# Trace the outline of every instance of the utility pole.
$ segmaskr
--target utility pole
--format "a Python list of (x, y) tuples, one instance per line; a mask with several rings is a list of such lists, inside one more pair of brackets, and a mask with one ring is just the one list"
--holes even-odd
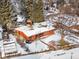
[(71, 51), (71, 59), (73, 59), (73, 53)]

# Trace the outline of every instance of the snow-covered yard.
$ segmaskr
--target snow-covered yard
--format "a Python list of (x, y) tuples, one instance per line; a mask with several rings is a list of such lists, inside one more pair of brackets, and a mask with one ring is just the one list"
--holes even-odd
[(79, 59), (79, 55), (78, 57), (79, 52), (79, 48), (74, 48), (76, 49), (66, 50), (62, 50), (54, 51), (43, 53), (31, 55), (23, 56), (11, 58), (12, 59)]

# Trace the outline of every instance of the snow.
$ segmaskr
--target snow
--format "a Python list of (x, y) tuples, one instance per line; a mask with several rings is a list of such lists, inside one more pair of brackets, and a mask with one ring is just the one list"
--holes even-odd
[(11, 40), (13, 40), (16, 44), (16, 46), (17, 52), (22, 54), (27, 53), (27, 51), (26, 53), (22, 47), (21, 49), (21, 46), (17, 43), (16, 38), (16, 37), (11, 34), (9, 36)]
[(17, 57), (16, 57), (10, 59), (40, 59), (42, 55), (43, 54), (37, 54), (33, 55), (30, 55)]
[[(5, 57), (5, 52), (18, 51), (16, 52), (23, 54), (28, 52), (25, 52), (23, 48), (21, 48), (19, 44), (17, 44), (15, 36), (14, 37), (11, 33), (9, 36), (10, 38), (10, 42), (9, 40), (10, 44), (11, 42), (15, 42), (16, 46), (17, 47), (14, 47), (13, 49), (14, 44), (6, 45), (8, 46), (12, 46), (5, 49), (13, 48), (12, 49), (8, 51), (7, 50), (4, 52), (3, 40), (0, 41), (0, 48), (2, 55), (2, 57)], [(8, 43), (8, 42), (4, 42), (7, 43)]]
[[(33, 27), (33, 30), (28, 30), (27, 26), (23, 26), (25, 27), (16, 28), (15, 30), (23, 32), (26, 36), (30, 37), (30, 36), (34, 35), (48, 31), (55, 29), (53, 27), (47, 28), (48, 27), (43, 27), (37, 28), (39, 27)], [(27, 28), (27, 29), (26, 30), (26, 28)]]
[[(16, 57), (9, 58), (12, 59), (71, 59), (71, 55), (73, 58), (74, 59), (76, 58), (77, 59), (79, 58), (78, 53), (79, 55), (79, 48), (73, 48), (75, 49), (67, 50), (62, 50), (52, 51), (44, 53), (37, 54), (24, 56)], [(43, 51), (48, 49), (48, 47), (44, 44), (41, 42), (39, 41), (41, 40), (37, 40), (35, 41), (30, 44), (26, 44), (29, 48), (31, 52)], [(57, 33), (55, 33), (55, 34), (43, 39), (40, 39), (46, 43), (50, 42), (51, 40), (55, 41), (59, 41), (61, 37), (61, 35)], [(21, 54), (25, 53), (24, 49), (20, 47), (17, 43), (18, 42), (16, 42), (18, 53), (23, 53)], [(9, 35), (11, 40), (11, 37), (13, 41), (16, 41), (15, 37), (11, 34)], [(4, 51), (3, 50), (5, 49), (1, 49), (3, 54), (5, 53), (3, 53)], [(0, 43), (2, 43), (1, 41)], [(49, 39), (50, 39), (50, 40), (49, 41)], [(72, 53), (73, 53), (73, 54), (72, 55)]]
[[(44, 39), (41, 40), (47, 43), (53, 40), (54, 41), (59, 41), (61, 39), (61, 35), (57, 33), (55, 33), (55, 34), (48, 37)], [(50, 40), (49, 41), (49, 39), (50, 39)]]
[[(40, 40), (41, 40), (46, 43), (48, 43), (53, 40), (54, 41), (59, 41), (61, 37), (60, 34), (55, 34), (50, 36), (46, 38), (44, 38), (39, 40), (39, 39), (35, 41), (30, 44), (27, 44), (31, 52), (35, 52), (48, 50), (48, 46), (41, 42)], [(49, 41), (49, 39), (50, 39), (50, 40)]]
[(39, 59), (72, 59), (70, 58), (75, 59), (79, 59), (79, 55), (78, 57), (79, 52), (79, 48), (73, 48), (75, 49), (67, 50), (63, 50), (53, 51), (49, 52), (51, 53), (45, 54)]
[[(48, 50), (48, 46), (41, 42), (40, 41), (39, 39), (35, 41), (30, 44), (26, 44), (26, 47), (27, 45), (30, 50), (30, 52), (35, 52)], [(42, 39), (40, 39), (46, 43), (50, 42), (51, 40), (56, 41), (60, 40), (60, 34), (54, 34), (56, 35), (52, 35), (46, 38)], [(22, 53), (23, 54), (25, 52), (23, 48), (19, 47), (21, 46), (17, 44), (16, 39), (12, 34), (9, 35), (10, 37), (11, 40), (12, 38), (11, 42), (12, 40), (16, 42), (18, 53)], [(49, 39), (50, 39), (50, 40), (49, 41)]]
[(79, 59), (79, 55), (78, 57), (79, 53), (79, 48), (73, 48), (75, 49), (67, 50), (60, 50), (47, 52), (38, 54), (28, 55), (26, 56), (14, 57), (10, 59)]
[[(12, 43), (12, 42), (15, 42), (15, 40), (14, 39), (13, 36), (10, 34), (9, 36), (10, 36), (11, 39), (10, 39), (10, 41), (7, 42), (7, 41), (3, 42), (3, 40), (0, 41), (1, 53), (2, 53), (2, 57), (4, 57), (5, 56), (5, 52), (7, 53), (7, 52), (11, 52), (16, 50), (16, 48), (13, 49), (14, 46), (14, 44), (11, 44), (11, 45), (6, 45), (5, 47), (6, 47), (6, 48), (4, 48), (3, 43)], [(7, 49), (11, 49), (11, 50), (7, 50)], [(4, 49), (5, 49), (5, 52), (4, 52)], [(11, 46), (9, 47), (9, 46)], [(8, 48), (7, 48), (8, 47)], [(11, 48), (12, 48), (12, 49)]]
[[(72, 59), (70, 58), (76, 59), (74, 58), (78, 59), (79, 57), (78, 56), (79, 52), (79, 48), (73, 48), (75, 49), (67, 50), (61, 50), (53, 51), (45, 53), (38, 54), (34, 55), (36, 54), (32, 55), (31, 55), (19, 57), (21, 59), (25, 58), (32, 59)], [(34, 43), (28, 44), (28, 45), (31, 52), (43, 51), (44, 50), (48, 49), (48, 47), (44, 44), (39, 41), (41, 40), (37, 40), (37, 41), (32, 42)], [(48, 38), (40, 39), (43, 41), (46, 43), (47, 43), (52, 40), (55, 41), (59, 41), (61, 37), (61, 35), (57, 33), (54, 33), (56, 34), (49, 36)], [(13, 58), (15, 59), (17, 59), (19, 58), (17, 56), (17, 58)], [(50, 39), (50, 40), (49, 41), (49, 39)], [(72, 55), (72, 53), (73, 53), (73, 54)], [(76, 56), (77, 56), (77, 57), (76, 58)]]
[(21, 22), (25, 21), (25, 17), (21, 15), (17, 15), (17, 22)]
[[(76, 49), (66, 50), (61, 50), (53, 51), (45, 53), (30, 55), (17, 57), (9, 58), (12, 59), (72, 59), (73, 56), (73, 59), (79, 59), (79, 55), (78, 57), (79, 53), (79, 48), (74, 48)], [(46, 43), (49, 43), (51, 41), (59, 41), (61, 39), (61, 35), (57, 33), (55, 33), (55, 34), (50, 36), (46, 38), (41, 38), (39, 41), (39, 39), (35, 41), (30, 44), (26, 44), (26, 45), (30, 50), (30, 52), (36, 52), (41, 51), (48, 50), (48, 46), (41, 42), (40, 40), (41, 40)], [(48, 27), (42, 27), (38, 26), (41, 24), (39, 23), (40, 24), (35, 23), (34, 25), (35, 27), (33, 27), (33, 30), (29, 30), (31, 29), (26, 26), (24, 26), (14, 29), (20, 31), (21, 31), (27, 35), (28, 36), (36, 35), (37, 34), (47, 31), (54, 29), (54, 28), (49, 26), (52, 24), (48, 21), (46, 22), (42, 22), (41, 25), (48, 25)], [(14, 37), (11, 33), (9, 36), (10, 37), (9, 40), (10, 38), (10, 43), (13, 42), (15, 42), (16, 44), (18, 53), (22, 53), (21, 54), (25, 53), (24, 49), (19, 46), (21, 45), (17, 44), (16, 40), (15, 35)], [(45, 15), (46, 17), (50, 15), (57, 14), (60, 12), (58, 11), (60, 10), (56, 9), (56, 4), (54, 4), (55, 8), (51, 8), (51, 6), (49, 11), (45, 11)], [(16, 11), (18, 12), (22, 11), (20, 9), (20, 7), (17, 1), (15, 0), (11, 0), (11, 1), (15, 7)], [(25, 20), (24, 16), (20, 15), (17, 15), (17, 19), (18, 17), (17, 22), (23, 22)], [(74, 40), (68, 40), (70, 39), (65, 38), (65, 40), (71, 43), (75, 44), (77, 42), (79, 43), (79, 40), (72, 38), (70, 38)], [(0, 41), (0, 46), (2, 54), (3, 58), (4, 56), (4, 52), (3, 41)], [(62, 16), (64, 15), (59, 15), (56, 17), (53, 18), (60, 20), (59, 19), (58, 16), (63, 17), (67, 19), (70, 18), (72, 18), (72, 16), (66, 15)], [(2, 33), (3, 31), (1, 27), (0, 28), (0, 39), (2, 39)], [(69, 26), (75, 24), (75, 22), (72, 23), (74, 24), (69, 24)], [(68, 25), (69, 21), (64, 24), (67, 25)], [(37, 27), (41, 27), (39, 28), (35, 28)], [(76, 42), (72, 41), (75, 40)], [(61, 21), (63, 20), (61, 19), (60, 19)], [(78, 22), (77, 24), (79, 24)], [(6, 41), (5, 43), (7, 43)], [(11, 46), (13, 46), (12, 44)], [(48, 28), (49, 27), (51, 28)]]
[(65, 42), (66, 41), (72, 44), (78, 44), (79, 42), (79, 37), (73, 36), (74, 35), (70, 36), (66, 36), (65, 38)]
[[(65, 52), (66, 51), (60, 50), (58, 51), (52, 51), (52, 52), (41, 57), (41, 59), (70, 59), (70, 54)], [(68, 57), (67, 58), (67, 56), (68, 56)]]

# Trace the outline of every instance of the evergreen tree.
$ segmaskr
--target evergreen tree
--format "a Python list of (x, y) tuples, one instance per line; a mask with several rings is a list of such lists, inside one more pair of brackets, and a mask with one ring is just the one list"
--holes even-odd
[(9, 0), (0, 0), (0, 24), (4, 25), (9, 21), (11, 21), (11, 14), (10, 13), (12, 10), (10, 6), (10, 4)]
[(28, 14), (30, 18), (31, 19), (35, 22), (39, 22), (44, 20), (43, 13), (43, 5), (42, 0), (25, 0), (25, 5), (27, 9)]

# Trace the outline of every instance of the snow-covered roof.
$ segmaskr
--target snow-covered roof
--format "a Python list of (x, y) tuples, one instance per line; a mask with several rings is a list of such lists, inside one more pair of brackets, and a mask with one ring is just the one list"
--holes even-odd
[(66, 36), (65, 38), (65, 42), (66, 41), (72, 44), (78, 44), (79, 43), (79, 39), (78, 41), (79, 37), (73, 36), (74, 35), (70, 36)]
[(34, 35), (48, 31), (55, 29), (53, 27), (47, 28), (49, 27), (39, 27), (41, 28), (35, 27), (33, 25), (33, 29), (31, 31), (27, 26), (24, 26), (20, 27), (15, 29), (15, 30), (23, 32), (25, 35), (30, 36)]

